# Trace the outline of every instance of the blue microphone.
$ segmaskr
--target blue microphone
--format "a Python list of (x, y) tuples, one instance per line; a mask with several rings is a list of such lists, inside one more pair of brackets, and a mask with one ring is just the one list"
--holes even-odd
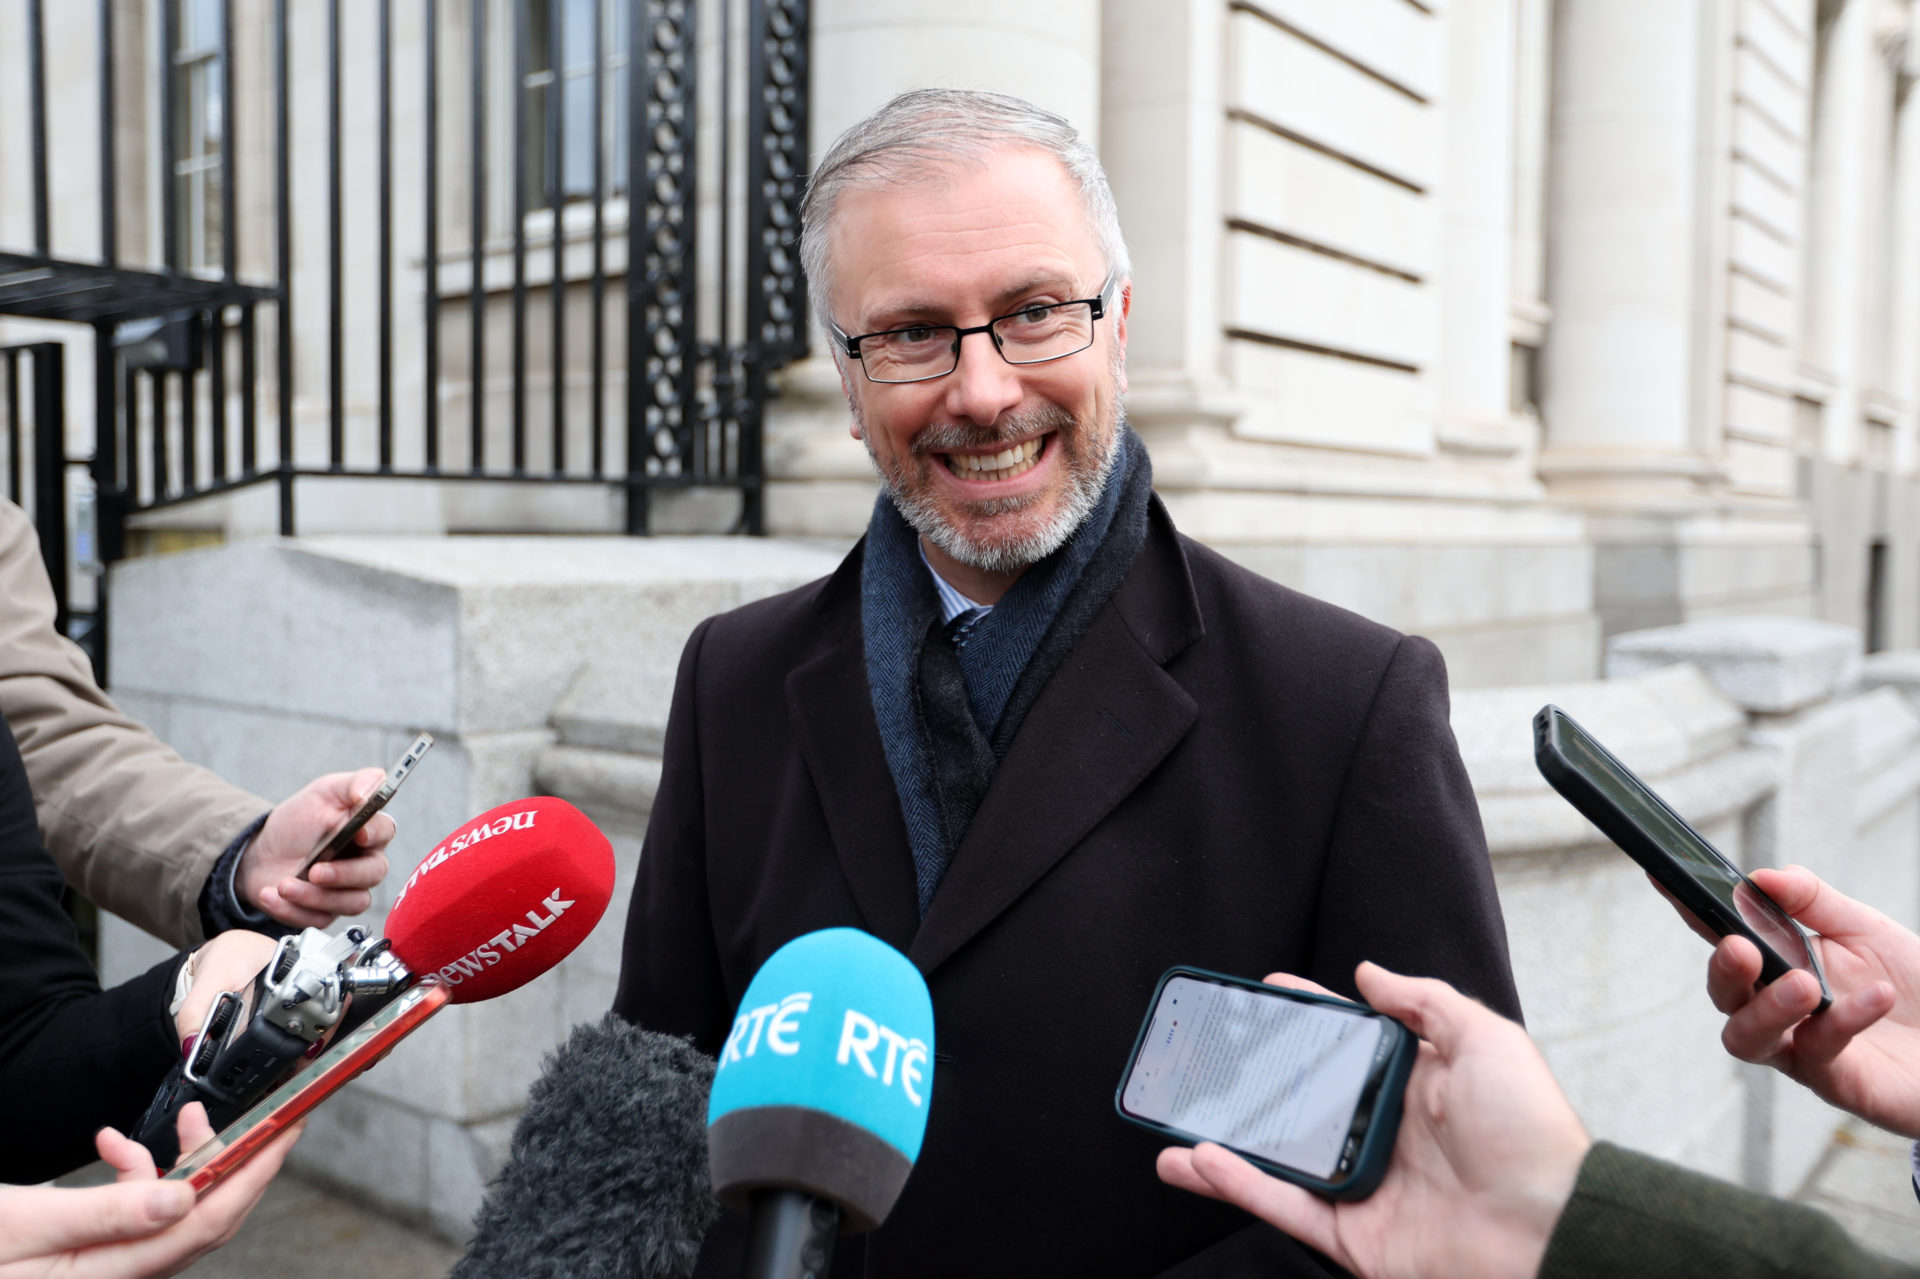
[(750, 1213), (749, 1274), (758, 1279), (797, 1279), (824, 1274), (835, 1234), (865, 1232), (880, 1225), (899, 1196), (921, 1148), (933, 1083), (934, 1024), (930, 996), (918, 969), (901, 953), (859, 929), (837, 928), (809, 933), (784, 945), (769, 958), (750, 983), (718, 1060), (707, 1113), (712, 1189), (722, 1201)]

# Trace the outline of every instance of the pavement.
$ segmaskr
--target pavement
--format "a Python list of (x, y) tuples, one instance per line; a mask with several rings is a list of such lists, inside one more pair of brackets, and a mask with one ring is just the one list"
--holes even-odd
[[(278, 1176), (232, 1243), (182, 1273), (197, 1279), (339, 1279), (343, 1276), (379, 1276), (383, 1279), (442, 1279), (463, 1253), (460, 1248), (321, 1189), (294, 1174)], [(1897, 1260), (1920, 1265), (1920, 1208), (1911, 1181), (1908, 1142), (1856, 1122), (1841, 1130), (1797, 1199), (1835, 1217), (1867, 1248)], [(62, 1184), (90, 1184), (108, 1179), (110, 1171), (98, 1163), (62, 1179)]]
[[(202, 1279), (443, 1279), (465, 1250), (329, 1192), (290, 1172), (275, 1178), (232, 1242), (180, 1273)], [(61, 1185), (89, 1185), (111, 1180), (111, 1169), (98, 1162), (59, 1180)]]
[(1867, 1249), (1901, 1261), (1920, 1264), (1920, 1206), (1911, 1177), (1910, 1152), (1912, 1143), (1856, 1121), (1841, 1129), (1820, 1164), (1816, 1167), (1798, 1200), (1833, 1216)]

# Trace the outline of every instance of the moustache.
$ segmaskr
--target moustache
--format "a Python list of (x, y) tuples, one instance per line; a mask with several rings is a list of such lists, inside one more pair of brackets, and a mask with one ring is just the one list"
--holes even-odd
[(1046, 406), (1006, 419), (996, 426), (983, 427), (953, 423), (931, 425), (922, 429), (909, 444), (909, 452), (917, 458), (925, 458), (937, 453), (983, 450), (996, 446), (1005, 446), (1046, 433), (1066, 433), (1078, 428), (1078, 420), (1071, 412), (1057, 406)]

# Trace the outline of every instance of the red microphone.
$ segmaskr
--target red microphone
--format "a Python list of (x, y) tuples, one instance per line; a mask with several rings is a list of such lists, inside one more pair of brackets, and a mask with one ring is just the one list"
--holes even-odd
[(432, 850), (406, 880), (387, 919), (386, 936), (396, 957), (419, 979), (448, 986), (453, 1004), (495, 998), (541, 976), (574, 950), (603, 917), (613, 891), (614, 860), (610, 841), (579, 810), (562, 799), (542, 796), (512, 801), (468, 821)]
[[(211, 1015), (189, 1058), (163, 1084), (135, 1133), (165, 1164), (175, 1159), (175, 1115), (190, 1100), (203, 1100), (215, 1130), (223, 1133), (302, 1056), (317, 1056), (318, 1068), (300, 1074), (286, 1087), (300, 1095), (273, 1108), (283, 1123), (311, 1108), (445, 1004), (490, 1000), (544, 975), (581, 944), (602, 918), (611, 898), (615, 865), (609, 840), (575, 807), (555, 797), (534, 797), (503, 805), (465, 823), (428, 854), (405, 882), (388, 918), (385, 940), (364, 948), (365, 934), (356, 928), (335, 936), (313, 928), (286, 940), (256, 982), (259, 1004), (245, 1021), (239, 993), (223, 994), (226, 1022)], [(208, 1167), (206, 1185), (226, 1174)], [(221, 1165), (224, 1170), (245, 1157), (243, 1151)], [(331, 1029), (330, 1049), (318, 1048)]]
[[(204, 1100), (219, 1137), (179, 1162), (168, 1176), (188, 1179), (201, 1193), (222, 1179), (292, 1123), (377, 1060), (447, 1003), (471, 1002), (501, 996), (545, 974), (575, 949), (602, 918), (613, 893), (614, 861), (610, 842), (582, 813), (561, 799), (539, 796), (503, 805), (465, 823), (431, 852), (405, 882), (389, 915), (385, 941), (362, 951), (365, 935), (354, 929), (335, 938), (313, 928), (287, 942), (261, 980), (267, 983), (262, 1005), (236, 1043), (215, 1052), (208, 1077), (220, 1080), (219, 1093), (177, 1067), (140, 1123), (138, 1138), (173, 1163), (175, 1115), (190, 1100)], [(329, 1046), (310, 1067), (261, 1098), (291, 1060), (327, 1026), (335, 1030)], [(304, 1038), (273, 1019), (300, 1016)], [(246, 1068), (246, 1087), (236, 1087), (235, 1061)], [(347, 1007), (344, 995), (366, 996)]]

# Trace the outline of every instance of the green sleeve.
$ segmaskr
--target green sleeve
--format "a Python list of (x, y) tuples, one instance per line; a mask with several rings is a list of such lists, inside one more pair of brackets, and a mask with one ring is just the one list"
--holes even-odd
[(1575, 1190), (1552, 1235), (1539, 1274), (1541, 1279), (1584, 1279), (1589, 1276), (1633, 1276), (1637, 1279), (1662, 1279), (1709, 1275), (1719, 1279), (1877, 1279), (1920, 1276), (1920, 1269), (1865, 1252), (1834, 1220), (1814, 1210), (1760, 1194), (1603, 1142), (1595, 1145), (1582, 1166)]

